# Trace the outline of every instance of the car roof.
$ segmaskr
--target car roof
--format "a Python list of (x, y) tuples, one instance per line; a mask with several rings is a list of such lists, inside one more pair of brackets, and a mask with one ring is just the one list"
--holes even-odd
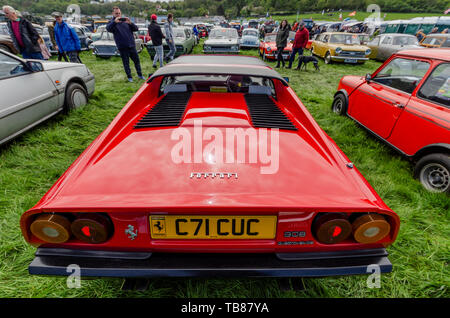
[(188, 74), (195, 74), (216, 75), (221, 74), (259, 76), (279, 79), (281, 81), (286, 85), (288, 84), (282, 76), (257, 57), (247, 56), (225, 55), (184, 55), (175, 59), (164, 67), (159, 69), (150, 77), (150, 81), (154, 78), (160, 76), (164, 76)]
[(416, 36), (411, 34), (395, 33), (384, 33), (377, 36), (391, 36), (396, 37), (401, 36), (414, 37)]
[(450, 33), (432, 33), (434, 34), (429, 34), (425, 36), (427, 37), (450, 37)]
[(398, 51), (397, 54), (405, 56), (415, 57), (419, 57), (433, 59), (437, 59), (441, 60), (450, 61), (450, 48), (426, 48), (422, 49), (415, 49)]

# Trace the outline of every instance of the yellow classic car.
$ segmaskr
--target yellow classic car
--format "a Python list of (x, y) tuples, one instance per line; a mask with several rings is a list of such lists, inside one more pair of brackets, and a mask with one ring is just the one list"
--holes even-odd
[(313, 41), (311, 46), (312, 54), (324, 58), (325, 63), (329, 64), (333, 62), (356, 63), (363, 63), (368, 60), (371, 50), (368, 46), (361, 45), (360, 38), (357, 34), (341, 32), (328, 32), (321, 34)]

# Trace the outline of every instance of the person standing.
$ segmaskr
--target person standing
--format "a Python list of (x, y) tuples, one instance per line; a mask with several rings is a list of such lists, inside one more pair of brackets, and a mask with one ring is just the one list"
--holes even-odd
[[(303, 55), (303, 51), (306, 47), (309, 39), (309, 32), (305, 27), (305, 23), (301, 22), (299, 26), (299, 28), (295, 35), (295, 38), (293, 43), (292, 52), (289, 61), (289, 66), (286, 68), (290, 69), (295, 58), (296, 53), (298, 52), (299, 54), (299, 58)], [(300, 65), (298, 65), (297, 68), (298, 70)]]
[(54, 27), (56, 23), (56, 21), (52, 21), (54, 22), (50, 22), (46, 23), (46, 24), (52, 45), (55, 51), (56, 50), (58, 53), (58, 61), (61, 61), (63, 57), (65, 61), (68, 62), (68, 60), (66, 55), (63, 51), (63, 53), (59, 52), (59, 50), (56, 41), (54, 31)]
[(167, 43), (169, 47), (169, 51), (165, 59), (166, 61), (173, 60), (176, 50), (174, 42), (173, 31), (173, 16), (170, 12), (167, 17), (167, 21), (164, 26), (165, 30), (165, 38)]
[(157, 22), (157, 17), (154, 13), (151, 16), (151, 22), (148, 28), (149, 35), (150, 35), (153, 46), (155, 50), (155, 55), (153, 61), (153, 67), (156, 68), (157, 61), (159, 60), (160, 66), (161, 67), (163, 67), (164, 52), (163, 49), (162, 40), (164, 37), (160, 27)]
[(106, 27), (106, 31), (113, 33), (115, 42), (121, 56), (125, 72), (127, 76), (129, 82), (133, 82), (133, 80), (129, 63), (130, 57), (135, 66), (138, 78), (145, 80), (142, 74), (139, 56), (136, 49), (135, 40), (133, 33), (134, 32), (138, 31), (138, 27), (133, 23), (131, 21), (128, 17), (122, 18), (121, 10), (117, 7), (113, 7), (113, 17)]
[(285, 64), (283, 56), (283, 51), (287, 44), (287, 40), (289, 36), (290, 28), (289, 24), (288, 24), (287, 20), (283, 20), (278, 31), (276, 36), (277, 58), (277, 63), (276, 68), (279, 68), (281, 63), (284, 68)]
[(63, 19), (61, 13), (55, 13), (55, 18), (56, 22), (54, 27), (54, 31), (55, 39), (59, 53), (67, 55), (70, 62), (75, 63), (81, 63), (81, 62), (78, 56), (78, 53), (81, 49), (80, 41), (74, 29), (67, 24)]
[(24, 59), (39, 59), (43, 60), (43, 58), (40, 47), (39, 40), (40, 37), (38, 33), (31, 23), (27, 19), (18, 17), (18, 13), (13, 7), (9, 6), (3, 6), (2, 9), (5, 15), (8, 19), (7, 26), (12, 40), (15, 47), (20, 53)]

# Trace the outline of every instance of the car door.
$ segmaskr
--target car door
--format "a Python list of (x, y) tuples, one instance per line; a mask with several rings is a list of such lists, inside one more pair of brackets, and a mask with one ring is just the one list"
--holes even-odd
[(437, 64), (423, 83), (412, 96), (404, 112), (398, 121), (388, 141), (408, 155), (413, 155), (419, 150), (431, 144), (450, 144), (450, 63), (446, 62), (442, 62)]
[(348, 113), (350, 116), (382, 138), (387, 139), (390, 135), (393, 128), (408, 102), (412, 93), (419, 84), (429, 68), (428, 61), (408, 58), (395, 57), (389, 61), (381, 68), (376, 72), (370, 80), (363, 83), (350, 95), (348, 109)]
[(44, 71), (38, 70), (37, 66), (41, 64), (37, 61), (35, 71), (31, 71), (24, 61), (13, 56), (0, 52), (0, 94), (1, 98), (0, 109), (0, 144), (59, 111), (58, 98), (58, 93), (56, 87)]

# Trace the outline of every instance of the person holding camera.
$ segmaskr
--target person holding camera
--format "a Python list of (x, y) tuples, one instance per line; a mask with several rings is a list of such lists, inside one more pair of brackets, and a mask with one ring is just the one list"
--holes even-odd
[(119, 51), (127, 77), (129, 82), (133, 82), (133, 80), (129, 63), (130, 57), (134, 64), (139, 78), (145, 80), (142, 74), (139, 56), (138, 55), (135, 44), (135, 39), (133, 33), (134, 32), (138, 31), (138, 27), (133, 23), (132, 23), (128, 17), (122, 17), (121, 10), (117, 7), (113, 7), (113, 17), (106, 27), (106, 30), (114, 35), (114, 39), (117, 47)]

